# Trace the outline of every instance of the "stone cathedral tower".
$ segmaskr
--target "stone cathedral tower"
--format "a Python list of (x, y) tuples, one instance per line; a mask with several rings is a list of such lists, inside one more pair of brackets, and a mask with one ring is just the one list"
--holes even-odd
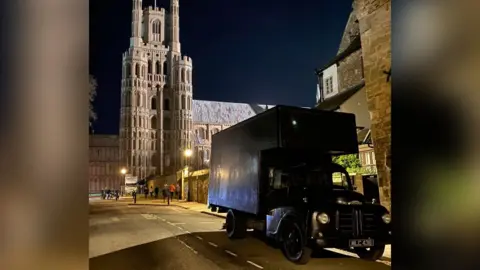
[(192, 59), (181, 54), (179, 23), (179, 0), (170, 0), (170, 8), (168, 13), (164, 8), (152, 7), (142, 9), (142, 0), (132, 0), (132, 31), (129, 48), (123, 55), (120, 122), (120, 148), (121, 164), (127, 168), (129, 173), (142, 179), (150, 175), (158, 175), (171, 174), (183, 167), (186, 163), (183, 154), (185, 150), (192, 148)]

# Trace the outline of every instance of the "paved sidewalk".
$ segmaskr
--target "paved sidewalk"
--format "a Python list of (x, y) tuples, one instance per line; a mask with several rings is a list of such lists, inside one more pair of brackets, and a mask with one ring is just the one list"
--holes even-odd
[[(209, 215), (216, 216), (220, 218), (225, 218), (227, 213), (217, 213), (211, 212), (208, 208), (206, 204), (199, 203), (195, 202), (189, 202), (181, 200), (174, 199), (174, 200), (170, 202), (170, 206), (174, 206), (183, 208)], [(150, 199), (152, 198), (145, 199), (143, 195), (142, 197), (137, 197), (137, 201), (136, 205), (141, 205), (164, 206), (168, 206), (166, 202), (164, 203), (163, 199)], [(391, 261), (391, 245), (386, 245), (382, 260)], [(129, 205), (134, 205), (132, 197), (122, 197), (121, 200), (131, 200), (131, 204), (130, 202)], [(337, 250), (341, 253), (343, 253), (346, 251)], [(345, 252), (348, 253), (350, 252)]]

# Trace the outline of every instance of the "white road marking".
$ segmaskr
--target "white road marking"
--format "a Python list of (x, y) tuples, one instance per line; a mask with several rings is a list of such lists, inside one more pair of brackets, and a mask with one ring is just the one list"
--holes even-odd
[(185, 225), (187, 223), (171, 223), (174, 225)]
[(183, 212), (181, 211), (175, 207), (174, 208), (170, 208), (173, 210), (177, 212)]
[(184, 231), (188, 234), (191, 234), (191, 232), (187, 230)]
[(121, 220), (117, 217), (113, 217), (110, 219), (114, 222), (118, 222)]
[(234, 253), (228, 250), (225, 250), (226, 253), (235, 257), (237, 257), (237, 254)]
[(202, 240), (203, 240), (203, 238), (199, 236), (196, 236), (197, 239)]
[(198, 254), (197, 251), (183, 241), (179, 239), (177, 240), (179, 241), (185, 246), (189, 249), (196, 254)]
[(182, 227), (176, 226), (178, 229), (183, 230), (184, 230)]
[(176, 226), (174, 224), (168, 221), (167, 222), (168, 224), (174, 226)]
[(141, 214), (141, 216), (148, 220), (154, 220), (158, 218), (154, 215), (150, 214)]
[(216, 243), (208, 242), (211, 246), (218, 247), (218, 245), (214, 244)]
[(253, 262), (249, 261), (246, 262), (260, 269), (263, 269), (263, 267)]

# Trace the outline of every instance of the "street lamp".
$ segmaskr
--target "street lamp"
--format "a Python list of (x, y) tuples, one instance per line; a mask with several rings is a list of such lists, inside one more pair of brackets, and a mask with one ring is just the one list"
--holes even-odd
[(126, 168), (122, 168), (120, 171), (120, 172), (123, 176), (123, 185), (120, 186), (123, 186), (122, 197), (124, 192), (125, 194), (125, 187), (126, 183), (125, 179), (127, 171), (127, 169)]
[(186, 166), (183, 172), (183, 170), (182, 169), (181, 187), (181, 195), (182, 199), (186, 199), (185, 198), (184, 189), (185, 191), (184, 184), (184, 178), (187, 177), (188, 177), (188, 165), (189, 157), (191, 157), (193, 153), (191, 149), (187, 149), (184, 151), (184, 155), (186, 159)]

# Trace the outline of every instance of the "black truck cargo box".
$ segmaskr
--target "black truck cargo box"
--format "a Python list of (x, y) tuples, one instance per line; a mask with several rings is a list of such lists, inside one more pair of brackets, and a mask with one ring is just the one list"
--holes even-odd
[(323, 154), (345, 154), (358, 153), (358, 149), (355, 118), (353, 114), (341, 113), (285, 106), (277, 106), (237, 124), (214, 135), (212, 139), (212, 148), (210, 164), (211, 169), (208, 196), (209, 204), (237, 210), (253, 214), (258, 214), (260, 207), (260, 187), (262, 186), (260, 174), (260, 153), (265, 150), (274, 149), (284, 149), (298, 153), (304, 152)]

